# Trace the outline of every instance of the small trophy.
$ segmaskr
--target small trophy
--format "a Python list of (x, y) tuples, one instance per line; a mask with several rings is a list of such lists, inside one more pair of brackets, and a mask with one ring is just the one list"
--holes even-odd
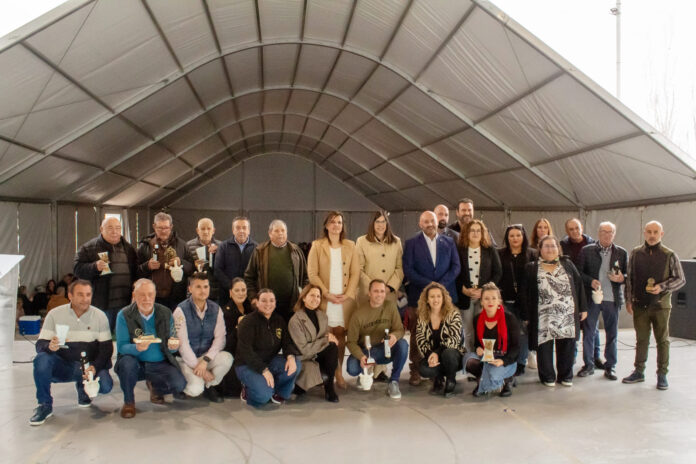
[(134, 332), (135, 338), (133, 339), (134, 343), (161, 343), (162, 340), (154, 335), (144, 334), (143, 330), (137, 327)]
[(483, 343), (484, 353), (482, 359), (483, 362), (490, 362), (494, 360), (494, 347), (496, 340), (494, 339), (483, 339)]
[(206, 249), (205, 245), (200, 247), (196, 248), (196, 253), (198, 258), (195, 262), (196, 267), (199, 272), (203, 272), (205, 265), (209, 263), (208, 262), (205, 257), (206, 253)]
[(646, 292), (652, 292), (654, 289), (655, 283), (655, 279), (651, 277), (652, 278), (648, 278), (646, 287), (645, 288)]
[(366, 360), (367, 365), (372, 365), (372, 366), (376, 364), (376, 362), (374, 358), (373, 359), (370, 352), (371, 348), (371, 343), (370, 336), (366, 334), (365, 339), (365, 346), (368, 351), (368, 357), (367, 362)]
[(99, 252), (98, 255), (100, 260), (106, 264), (106, 267), (102, 270), (100, 275), (107, 275), (112, 273), (112, 272), (109, 265), (110, 260), (109, 259), (108, 252)]
[(179, 342), (178, 332), (181, 328), (185, 321), (185, 317), (179, 313), (178, 315), (174, 316), (174, 322), (171, 328), (169, 342), (169, 346), (173, 349), (178, 349), (180, 341)]
[(617, 276), (621, 273), (620, 269), (619, 262), (617, 259), (613, 264), (610, 272), (611, 274), (612, 275)]

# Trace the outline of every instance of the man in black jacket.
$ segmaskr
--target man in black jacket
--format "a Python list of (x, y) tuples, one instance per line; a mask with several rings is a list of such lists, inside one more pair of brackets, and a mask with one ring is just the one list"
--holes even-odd
[(230, 301), (229, 292), (232, 285), (232, 280), (237, 277), (244, 277), (244, 273), (246, 269), (257, 244), (250, 236), (250, 223), (247, 217), (239, 216), (233, 219), (232, 226), (232, 230), (233, 236), (221, 243), (215, 259), (214, 266), (215, 278), (220, 285), (219, 302), (222, 308)]
[[(173, 221), (171, 215), (160, 212), (155, 215), (153, 224), (154, 233), (148, 235), (141, 240), (137, 252), (139, 277), (151, 279), (155, 283), (157, 291), (156, 302), (174, 310), (177, 304), (186, 298), (186, 279), (193, 271), (193, 261), (190, 256), (185, 242), (177, 237), (173, 229)], [(182, 266), (183, 276), (178, 270), (178, 266)]]
[(132, 284), (136, 278), (137, 266), (137, 258), (135, 250), (122, 236), (122, 227), (120, 221), (114, 217), (108, 217), (103, 220), (100, 229), (100, 235), (83, 244), (75, 255), (73, 271), (77, 278), (90, 281), (93, 287), (92, 305), (106, 312), (111, 332), (115, 332), (116, 317), (121, 308), (129, 304), (132, 291)]
[[(623, 248), (614, 244), (614, 238), (616, 234), (616, 226), (609, 221), (599, 224), (599, 240), (583, 247), (579, 260), (580, 264), (579, 269), (584, 283), (588, 305), (588, 316), (583, 322), (583, 354), (584, 366), (576, 375), (583, 377), (594, 374), (595, 332), (597, 328), (600, 311), (601, 312), (606, 332), (604, 374), (609, 380), (617, 380), (615, 369), (617, 361), (617, 342), (619, 310), (624, 304), (624, 295), (621, 288), (625, 280), (627, 271), (627, 251)], [(594, 302), (595, 297), (600, 303)]]
[[(300, 354), (292, 341), (284, 318), (274, 312), (276, 300), (273, 291), (263, 287), (257, 294), (257, 310), (243, 318), (238, 327), (238, 339), (235, 360), (235, 371), (243, 385), (241, 399), (251, 406), (259, 407), (271, 401), (276, 404), (281, 404), (290, 397), (294, 389), (295, 379), (301, 368), (300, 360), (295, 357)], [(282, 355), (278, 354), (282, 348)]]
[[(200, 218), (197, 224), (196, 231), (197, 237), (190, 240), (186, 243), (189, 254), (194, 261), (194, 271), (202, 272), (207, 274), (210, 287), (209, 299), (217, 303), (219, 299), (219, 285), (217, 280), (214, 276), (214, 265), (218, 255), (217, 253), (222, 242), (214, 237), (215, 229), (213, 221), (209, 218)], [(203, 259), (198, 254), (198, 250), (202, 251)]]

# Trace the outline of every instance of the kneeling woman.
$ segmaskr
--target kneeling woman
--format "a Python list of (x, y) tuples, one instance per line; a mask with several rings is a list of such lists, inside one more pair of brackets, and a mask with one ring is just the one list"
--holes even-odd
[[(516, 361), (519, 353), (519, 322), (515, 316), (504, 311), (500, 290), (494, 283), (488, 283), (483, 286), (481, 295), (482, 313), (475, 317), (474, 321), (475, 339), (475, 353), (468, 353), (465, 357), (465, 370), (476, 376), (478, 383), (473, 396), (484, 396), (496, 391), (500, 390), (500, 396), (510, 396), (512, 392), (512, 384), (517, 365)], [(487, 339), (495, 340), (493, 351), (494, 359), (486, 362), (482, 360), (484, 353), (484, 341)]]
[(334, 389), (334, 376), (338, 361), (337, 339), (332, 333), (328, 332), (328, 317), (325, 312), (318, 310), (322, 300), (322, 290), (317, 286), (309, 284), (302, 291), (293, 309), (294, 313), (288, 324), (289, 333), (301, 354), (302, 368), (296, 380), (295, 391), (303, 392), (315, 386), (323, 383), (325, 391), (325, 400), (338, 403), (339, 399)]
[(416, 342), (420, 352), (423, 357), (419, 365), (420, 376), (433, 379), (432, 395), (442, 393), (442, 388), (444, 383), (444, 396), (449, 398), (453, 395), (456, 384), (455, 377), (461, 365), (462, 353), (462, 339), (461, 335), (462, 323), (460, 312), (453, 304), (450, 296), (445, 287), (438, 283), (433, 282), (424, 289), (418, 301), (418, 318), (416, 330)]

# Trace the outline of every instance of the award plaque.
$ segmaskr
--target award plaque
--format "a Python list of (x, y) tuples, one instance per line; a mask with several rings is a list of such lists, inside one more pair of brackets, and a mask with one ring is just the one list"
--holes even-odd
[(99, 252), (98, 255), (100, 260), (106, 264), (106, 267), (102, 270), (100, 275), (107, 275), (112, 273), (112, 272), (109, 265), (109, 259), (108, 252)]
[(494, 354), (494, 348), (496, 340), (494, 339), (483, 339), (483, 345), (484, 353), (482, 359), (483, 362), (490, 362), (495, 359)]
[(161, 343), (162, 340), (154, 335), (144, 334), (142, 329), (137, 328), (135, 331), (135, 337), (133, 340), (135, 344), (142, 343)]

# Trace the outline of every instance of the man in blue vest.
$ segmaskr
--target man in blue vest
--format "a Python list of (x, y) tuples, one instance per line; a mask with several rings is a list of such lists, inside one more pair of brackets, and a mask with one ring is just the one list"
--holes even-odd
[(183, 391), (187, 396), (195, 397), (204, 394), (210, 401), (218, 403), (223, 402), (222, 398), (214, 387), (219, 384), (232, 365), (233, 359), (231, 354), (223, 350), (226, 342), (226, 333), (223, 315), (218, 304), (208, 299), (210, 288), (208, 277), (206, 273), (194, 273), (189, 279), (188, 290), (191, 296), (179, 304), (173, 314), (175, 325), (180, 343), (178, 361), (187, 383), (186, 387)]

